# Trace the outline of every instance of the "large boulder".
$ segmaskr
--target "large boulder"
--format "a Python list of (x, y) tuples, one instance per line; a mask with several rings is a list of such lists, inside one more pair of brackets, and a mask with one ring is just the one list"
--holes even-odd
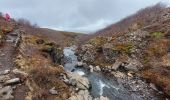
[(138, 60), (134, 59), (130, 59), (127, 61), (128, 65), (124, 66), (125, 68), (126, 69), (130, 71), (138, 71), (142, 69), (143, 67), (143, 66)]
[(76, 87), (83, 90), (87, 90), (90, 89), (90, 83), (88, 79), (87, 78), (80, 75), (76, 72), (70, 73), (72, 72), (68, 73), (69, 82), (71, 85), (75, 85)]
[(69, 98), (69, 100), (92, 100), (92, 98), (88, 91), (89, 90), (81, 90), (77, 93), (79, 94), (74, 95)]

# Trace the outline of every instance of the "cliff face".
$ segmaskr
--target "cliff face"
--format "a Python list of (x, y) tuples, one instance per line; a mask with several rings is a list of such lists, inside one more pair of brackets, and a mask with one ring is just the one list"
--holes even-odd
[[(89, 40), (84, 44), (79, 47), (78, 53), (79, 59), (90, 64), (97, 66), (99, 65), (104, 71), (111, 72), (114, 70), (124, 69), (127, 71), (132, 71), (141, 77), (145, 78), (154, 83), (159, 87), (165, 91), (170, 96), (170, 85), (168, 84), (170, 81), (170, 75), (167, 73), (170, 73), (169, 67), (170, 67), (169, 63), (170, 61), (169, 57), (170, 53), (170, 35), (169, 31), (170, 25), (170, 8), (167, 8), (160, 5), (155, 5), (157, 6), (150, 7), (140, 11), (138, 13), (126, 18), (125, 19), (102, 30), (91, 36)], [(120, 62), (120, 64), (117, 63)]]

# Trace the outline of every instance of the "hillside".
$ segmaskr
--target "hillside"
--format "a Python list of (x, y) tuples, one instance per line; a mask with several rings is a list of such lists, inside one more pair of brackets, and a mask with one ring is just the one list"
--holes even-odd
[(22, 20), (18, 21), (12, 19), (8, 22), (4, 17), (0, 16), (0, 100), (169, 100), (170, 96), (170, 29), (170, 8), (158, 3), (157, 5), (143, 9), (132, 15), (93, 34), (86, 35), (79, 33), (59, 31), (45, 28), (42, 28), (32, 25), (27, 21)]
[[(73, 45), (75, 40), (75, 37), (81, 34), (70, 32), (64, 32), (47, 29), (31, 27), (28, 27), (19, 23), (12, 19), (12, 20), (8, 22), (4, 18), (0, 16), (0, 39), (1, 43), (0, 50), (0, 78), (1, 82), (0, 95), (0, 100), (64, 100), (70, 97), (72, 91), (72, 87), (65, 83), (61, 77), (62, 73), (64, 76), (66, 73), (63, 68), (61, 59), (63, 58), (63, 47)], [(57, 89), (57, 94), (56, 92)]]
[(157, 5), (143, 9), (132, 15), (116, 23), (111, 25), (104, 29), (97, 32), (92, 35), (85, 38), (86, 42), (80, 46), (77, 52), (80, 61), (85, 62), (88, 64), (95, 66), (100, 66), (103, 72), (113, 74), (115, 77), (117, 72), (121, 72), (127, 75), (133, 76), (133, 77), (137, 76), (146, 79), (150, 84), (150, 82), (155, 84), (159, 90), (163, 90), (166, 94), (170, 96), (170, 68), (169, 70), (170, 64), (170, 34), (169, 30), (170, 26), (170, 8), (166, 8), (166, 6), (161, 4), (157, 4)]

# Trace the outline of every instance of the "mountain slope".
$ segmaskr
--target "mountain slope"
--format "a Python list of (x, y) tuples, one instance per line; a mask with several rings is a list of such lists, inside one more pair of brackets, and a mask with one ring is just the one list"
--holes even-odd
[(103, 71), (109, 73), (114, 73), (118, 71), (125, 71), (126, 75), (127, 73), (132, 72), (137, 76), (145, 78), (150, 82), (155, 84), (168, 95), (170, 95), (170, 85), (168, 84), (170, 81), (170, 74), (169, 76), (170, 71), (169, 66), (170, 68), (170, 61), (169, 57), (170, 53), (170, 34), (169, 30), (170, 26), (170, 8), (167, 8), (161, 4), (157, 4), (157, 5), (143, 9), (135, 14), (126, 18), (121, 21), (106, 28), (88, 37), (86, 43), (80, 46), (77, 54), (79, 55), (79, 60), (95, 66), (100, 66)]

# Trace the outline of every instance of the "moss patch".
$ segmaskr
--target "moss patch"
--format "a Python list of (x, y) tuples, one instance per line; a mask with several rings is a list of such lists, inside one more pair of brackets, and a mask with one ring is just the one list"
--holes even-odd
[(152, 34), (151, 32), (151, 37), (156, 39), (160, 39), (160, 38), (164, 37), (164, 33), (160, 32), (153, 32)]
[(111, 49), (114, 51), (118, 51), (123, 54), (130, 54), (131, 51), (134, 47), (135, 46), (131, 43), (127, 43), (129, 44), (117, 44)]

